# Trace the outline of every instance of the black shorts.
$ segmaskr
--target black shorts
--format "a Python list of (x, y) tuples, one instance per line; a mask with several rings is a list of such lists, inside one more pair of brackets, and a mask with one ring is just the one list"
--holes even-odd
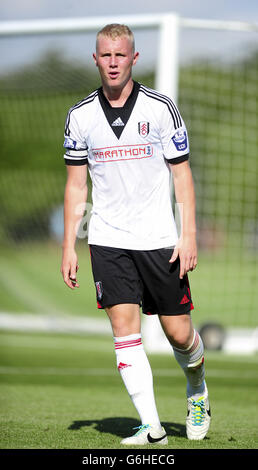
[(98, 308), (105, 308), (109, 306), (125, 303), (139, 304), (142, 308), (143, 313), (149, 315), (157, 314), (170, 315), (178, 315), (187, 313), (194, 308), (192, 302), (189, 283), (187, 274), (183, 279), (179, 279), (180, 265), (179, 258), (172, 264), (168, 262), (174, 249), (166, 248), (144, 251), (115, 248), (95, 245), (91, 245), (90, 248), (93, 276), (96, 288), (97, 302)]

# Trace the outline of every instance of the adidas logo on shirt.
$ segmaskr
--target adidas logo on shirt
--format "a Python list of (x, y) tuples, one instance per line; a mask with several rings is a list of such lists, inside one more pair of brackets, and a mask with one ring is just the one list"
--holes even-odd
[(112, 126), (124, 126), (124, 124), (121, 118), (119, 116), (112, 124)]

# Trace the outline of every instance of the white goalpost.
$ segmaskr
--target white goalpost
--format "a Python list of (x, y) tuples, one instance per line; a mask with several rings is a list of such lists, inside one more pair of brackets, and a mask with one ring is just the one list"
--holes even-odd
[(186, 28), (250, 32), (258, 32), (258, 24), (242, 22), (184, 18), (173, 12), (168, 12), (161, 14), (147, 14), (129, 15), (114, 17), (66, 18), (12, 21), (0, 22), (0, 37), (13, 37), (35, 35), (57, 34), (66, 33), (95, 32), (106, 24), (111, 23), (124, 23), (135, 30), (155, 28), (159, 30), (159, 43), (155, 74), (155, 88), (159, 91), (171, 97), (177, 102), (178, 86), (178, 45), (180, 28)]
[(156, 28), (159, 30), (159, 43), (158, 60), (156, 64), (155, 79), (155, 88), (159, 91), (172, 97), (176, 102), (178, 84), (177, 79), (178, 66), (177, 61), (178, 30), (179, 24), (179, 16), (173, 13), (158, 15), (145, 14), (147, 15), (133, 15), (114, 17), (99, 17), (83, 18), (55, 19), (19, 21), (0, 22), (0, 38), (3, 37), (53, 34), (89, 32), (94, 32), (100, 29), (105, 25), (109, 23), (121, 23), (126, 24), (134, 30)]

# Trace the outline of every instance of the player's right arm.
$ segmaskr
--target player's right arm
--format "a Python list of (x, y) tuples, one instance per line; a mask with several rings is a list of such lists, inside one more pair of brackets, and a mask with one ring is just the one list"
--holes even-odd
[(87, 165), (74, 166), (72, 165), (67, 165), (67, 180), (65, 188), (64, 203), (64, 227), (63, 252), (61, 267), (61, 271), (64, 281), (69, 288), (73, 289), (80, 286), (79, 285), (76, 279), (76, 275), (78, 268), (78, 261), (75, 247), (77, 232), (83, 215), (81, 209), (87, 200)]
[(64, 281), (69, 288), (73, 289), (80, 286), (76, 279), (76, 275), (78, 268), (78, 261), (75, 246), (77, 233), (83, 214), (83, 210), (87, 200), (87, 165), (88, 161), (87, 156), (87, 144), (85, 140), (84, 135), (80, 127), (80, 120), (77, 115), (77, 105), (69, 110), (65, 124), (64, 145), (65, 151), (64, 158), (67, 170), (67, 180), (65, 188), (64, 201), (64, 228), (63, 253), (61, 267), (61, 271)]

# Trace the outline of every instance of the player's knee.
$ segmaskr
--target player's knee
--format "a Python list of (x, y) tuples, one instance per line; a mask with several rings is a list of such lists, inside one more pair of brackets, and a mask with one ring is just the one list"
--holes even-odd
[(169, 335), (167, 335), (168, 339), (172, 346), (173, 346), (180, 349), (184, 349), (188, 348), (191, 343), (193, 334), (192, 331), (187, 328), (178, 329), (174, 331), (171, 331)]
[(191, 337), (190, 335), (183, 331), (184, 332), (177, 332), (171, 339), (171, 344), (176, 347), (180, 349), (185, 349), (189, 346)]
[(166, 335), (171, 345), (179, 349), (187, 349), (191, 344), (193, 340), (194, 333), (194, 329), (192, 324), (191, 317), (188, 313), (184, 315), (172, 316), (161, 316), (160, 318), (161, 324)]

